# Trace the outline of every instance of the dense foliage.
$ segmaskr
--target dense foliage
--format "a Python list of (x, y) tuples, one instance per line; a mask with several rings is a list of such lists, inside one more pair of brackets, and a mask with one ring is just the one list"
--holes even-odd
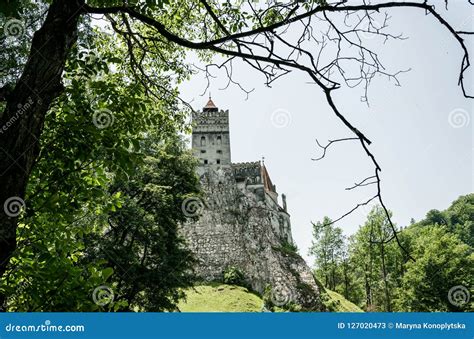
[(228, 268), (227, 266), (223, 273), (223, 279), (222, 279), (225, 284), (228, 284), (242, 286), (246, 286), (245, 278), (244, 275), (237, 267), (233, 266), (229, 266)]
[[(161, 47), (163, 59), (155, 59), (147, 68), (153, 67), (162, 87), (150, 88), (135, 77), (132, 64), (116, 56), (123, 54), (126, 48), (104, 32), (92, 29), (87, 22), (83, 22), (78, 43), (74, 46), (64, 74), (65, 90), (48, 112), (42, 137), (40, 155), (29, 180), (26, 196), (26, 211), (21, 215), (17, 232), (18, 246), (12, 258), (0, 291), (9, 296), (2, 308), (13, 311), (173, 310), (182, 293), (180, 288), (192, 285), (192, 256), (185, 248), (177, 230), (179, 224), (185, 220), (181, 208), (182, 201), (190, 194), (199, 194), (198, 180), (195, 174), (195, 161), (178, 135), (187, 131), (186, 112), (178, 104), (176, 85), (178, 80), (188, 76), (188, 71), (180, 63), (180, 51)], [(177, 78), (168, 77), (165, 70), (170, 59), (176, 60), (173, 69)], [(100, 301), (107, 293), (109, 297), (107, 302)]]
[(343, 294), (346, 298), (362, 307), (367, 311), (417, 311), (421, 312), (444, 311), (474, 311), (471, 293), (474, 285), (474, 250), (472, 246), (474, 239), (474, 194), (459, 197), (446, 211), (430, 210), (425, 219), (398, 230), (400, 245), (395, 241), (383, 208), (375, 207), (369, 214), (367, 220), (352, 237), (347, 238), (342, 235), (342, 229), (326, 218), (321, 222), (314, 224), (314, 241), (309, 253), (315, 256), (316, 275), (326, 287)]

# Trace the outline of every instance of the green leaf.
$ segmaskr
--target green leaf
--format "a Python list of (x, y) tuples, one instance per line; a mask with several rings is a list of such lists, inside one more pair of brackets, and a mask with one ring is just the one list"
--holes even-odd
[(108, 267), (102, 270), (102, 275), (104, 279), (105, 280), (106, 280), (114, 273), (114, 269), (110, 267)]

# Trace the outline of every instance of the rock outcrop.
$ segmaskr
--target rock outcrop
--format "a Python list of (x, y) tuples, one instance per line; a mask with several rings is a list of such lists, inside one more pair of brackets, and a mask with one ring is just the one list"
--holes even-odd
[(270, 295), (273, 304), (277, 306), (300, 305), (304, 310), (323, 311), (320, 289), (305, 261), (295, 252), (291, 232), (290, 217), (286, 210), (286, 202), (283, 195), (283, 207), (279, 205), (276, 190), (263, 163), (257, 162), (252, 163), (234, 164), (223, 166), (200, 166), (199, 173), (205, 195), (205, 199), (190, 199), (184, 209), (190, 208), (196, 217), (182, 226), (181, 231), (198, 262), (195, 268), (196, 276), (205, 281), (221, 281), (225, 270), (230, 267), (235, 267), (243, 273), (246, 283), (257, 293)]

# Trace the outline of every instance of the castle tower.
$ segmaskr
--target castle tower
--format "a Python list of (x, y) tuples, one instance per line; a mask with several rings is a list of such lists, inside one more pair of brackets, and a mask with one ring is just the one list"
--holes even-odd
[(278, 194), (263, 161), (231, 163), (231, 157), (229, 127), (229, 111), (219, 110), (210, 98), (203, 110), (193, 114), (192, 151), (201, 164), (197, 169), (203, 192), (202, 203), (198, 218), (190, 219), (180, 228), (180, 232), (197, 261), (193, 271), (200, 281), (222, 281), (222, 274), (227, 268), (237, 268), (243, 275), (246, 283), (255, 291), (263, 296), (271, 286), (272, 299), (277, 307), (291, 302), (302, 306), (304, 310), (323, 310), (321, 291), (310, 269), (305, 262), (290, 245), (294, 244), (292, 238), (290, 216), (286, 207), (286, 197), (282, 196), (282, 207), (278, 201)]
[(231, 165), (230, 137), (229, 130), (229, 111), (219, 110), (210, 97), (208, 102), (201, 112), (193, 114), (192, 148), (195, 157), (198, 158), (201, 166), (212, 165)]

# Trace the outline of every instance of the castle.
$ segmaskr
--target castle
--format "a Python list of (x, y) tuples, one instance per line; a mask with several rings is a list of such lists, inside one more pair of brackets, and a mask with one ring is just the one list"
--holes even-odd
[(194, 156), (199, 160), (198, 173), (205, 196), (198, 220), (191, 220), (183, 226), (181, 231), (197, 260), (195, 271), (199, 279), (209, 281), (222, 280), (223, 271), (233, 266), (242, 272), (247, 283), (254, 291), (263, 294), (270, 289), (272, 303), (277, 306), (296, 304), (308, 310), (322, 310), (323, 306), (320, 299), (321, 291), (305, 261), (294, 250), (291, 229), (290, 216), (287, 211), (286, 196), (281, 195), (281, 205), (278, 200), (279, 196), (263, 161), (240, 163), (232, 163), (229, 123), (229, 110), (219, 110), (210, 97), (208, 102), (202, 111), (193, 113), (192, 149)]

